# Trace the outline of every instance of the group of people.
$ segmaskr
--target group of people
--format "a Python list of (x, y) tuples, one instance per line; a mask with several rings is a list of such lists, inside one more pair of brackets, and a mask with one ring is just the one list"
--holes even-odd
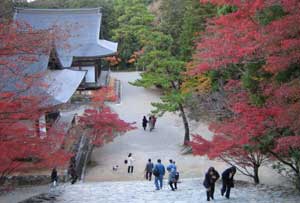
[[(177, 190), (177, 185), (179, 178), (179, 174), (177, 170), (177, 167), (174, 161), (170, 159), (167, 168), (161, 163), (161, 159), (158, 159), (156, 164), (153, 164), (151, 159), (149, 159), (145, 167), (145, 178), (150, 181), (152, 180), (152, 175), (154, 175), (155, 179), (154, 181), (156, 190), (162, 189), (163, 185), (163, 179), (167, 170), (168, 174), (168, 183), (172, 191)], [(219, 173), (215, 169), (214, 167), (210, 167), (205, 175), (205, 178), (203, 184), (206, 189), (207, 201), (210, 201), (210, 199), (214, 199), (215, 183), (220, 177)], [(225, 193), (225, 197), (229, 199), (230, 195), (231, 188), (234, 187), (234, 183), (233, 178), (236, 172), (236, 167), (232, 166), (224, 171), (222, 174), (222, 184), (221, 193), (222, 197)], [(128, 160), (125, 160), (125, 163), (128, 164), (128, 173), (133, 173), (133, 164), (134, 160), (131, 153), (128, 154)]]
[[(154, 182), (156, 190), (162, 189), (163, 185), (163, 179), (167, 170), (168, 174), (168, 184), (173, 192), (174, 191), (177, 190), (177, 185), (179, 178), (179, 174), (177, 170), (177, 167), (174, 160), (169, 159), (169, 165), (165, 168), (160, 159), (158, 159), (155, 165), (150, 158), (145, 167), (145, 178), (151, 182), (153, 174), (155, 178)], [(219, 173), (215, 169), (214, 167), (210, 167), (205, 175), (203, 184), (206, 189), (207, 202), (211, 200), (209, 199), (214, 199), (215, 185), (216, 182), (220, 177)], [(224, 171), (221, 176), (222, 176), (222, 182), (221, 195), (224, 196), (228, 199), (230, 198), (230, 192), (234, 185), (234, 176), (236, 172), (236, 167), (232, 166)], [(132, 157), (132, 153), (129, 153), (127, 162), (128, 164), (128, 173), (133, 173), (133, 163), (134, 159)]]
[(157, 120), (155, 116), (153, 115), (149, 116), (149, 119), (147, 120), (146, 116), (143, 117), (142, 124), (144, 130), (148, 129), (147, 128), (148, 123), (149, 124), (149, 128), (150, 132), (155, 128), (156, 120)]
[(166, 170), (168, 171), (168, 183), (172, 191), (178, 190), (177, 189), (177, 183), (179, 179), (179, 174), (177, 170), (177, 168), (174, 161), (170, 159), (169, 162), (169, 164), (165, 170), (165, 166), (161, 163), (161, 159), (158, 159), (156, 164), (154, 165), (151, 161), (151, 159), (149, 159), (145, 169), (146, 173), (146, 179), (150, 181), (151, 181), (151, 178), (152, 174), (154, 175), (155, 179), (154, 183), (155, 183), (156, 190), (158, 190), (162, 189), (163, 185), (163, 180)]
[[(218, 172), (213, 168), (215, 167), (210, 167), (205, 175), (205, 178), (203, 184), (206, 189), (207, 201), (210, 201), (210, 199), (214, 199), (215, 183), (219, 178), (220, 176)], [(225, 196), (228, 200), (230, 197), (230, 192), (232, 187), (233, 189), (234, 185), (234, 179), (233, 179), (236, 172), (236, 168), (237, 167), (233, 166), (224, 171), (222, 174), (222, 184), (221, 193), (222, 197), (225, 193)]]
[[(154, 182), (155, 184), (156, 190), (158, 190), (162, 189), (163, 185), (163, 179), (167, 170), (168, 174), (168, 183), (173, 192), (174, 191), (177, 190), (177, 183), (179, 179), (179, 173), (176, 166), (174, 161), (170, 159), (169, 164), (166, 169), (164, 165), (162, 164), (160, 159), (158, 159), (156, 164), (153, 164), (151, 159), (148, 159), (148, 161), (145, 167), (145, 178), (150, 181), (152, 180), (152, 174), (155, 178)], [(125, 164), (128, 164), (128, 173), (133, 173), (133, 168), (134, 168), (133, 164), (134, 160), (132, 156), (132, 153), (129, 153), (127, 159), (125, 159)]]

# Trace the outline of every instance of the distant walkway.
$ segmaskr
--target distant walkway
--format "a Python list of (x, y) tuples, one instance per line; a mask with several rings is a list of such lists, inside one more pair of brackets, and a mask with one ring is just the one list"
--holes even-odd
[[(203, 158), (190, 156), (181, 156), (180, 152), (183, 141), (183, 129), (180, 118), (174, 114), (166, 114), (163, 118), (158, 118), (156, 128), (151, 132), (142, 130), (141, 122), (142, 116), (149, 114), (152, 108), (151, 103), (159, 101), (159, 95), (156, 90), (149, 90), (133, 86), (127, 83), (135, 80), (139, 77), (139, 73), (135, 72), (130, 73), (112, 73), (112, 77), (114, 77), (121, 81), (121, 96), (122, 100), (120, 104), (111, 105), (112, 109), (118, 113), (120, 117), (128, 122), (137, 122), (137, 129), (115, 139), (115, 141), (107, 144), (101, 148), (95, 149), (92, 155), (92, 159), (97, 162), (97, 166), (89, 169), (85, 179), (88, 181), (131, 180), (143, 179), (143, 174), (144, 166), (148, 158), (152, 158), (154, 161), (160, 157), (165, 164), (171, 158), (176, 161), (182, 174), (188, 177), (201, 175), (202, 169), (206, 171), (206, 164), (203, 165)], [(124, 162), (129, 152), (133, 153), (135, 164), (133, 175), (126, 175), (126, 166)], [(120, 166), (117, 172), (112, 171), (112, 165), (118, 165)]]
[[(184, 156), (180, 154), (181, 148), (183, 141), (184, 130), (181, 119), (175, 114), (167, 113), (162, 118), (158, 118), (156, 127), (153, 132), (143, 131), (141, 122), (143, 115), (147, 115), (152, 110), (151, 102), (155, 102), (159, 101), (159, 95), (157, 90), (146, 89), (133, 86), (127, 83), (130, 81), (134, 81), (140, 77), (138, 72), (122, 72), (118, 73), (112, 73), (112, 76), (121, 81), (121, 96), (122, 100), (120, 104), (115, 104), (111, 105), (112, 109), (118, 113), (122, 119), (128, 122), (137, 122), (137, 129), (115, 139), (114, 142), (106, 144), (101, 148), (95, 149), (92, 155), (92, 159), (97, 165), (88, 169), (85, 180), (88, 181), (113, 181), (136, 180), (142, 180), (144, 177), (144, 169), (147, 159), (151, 158), (155, 163), (157, 158), (161, 158), (163, 163), (166, 165), (169, 159), (175, 160), (182, 177), (190, 178), (195, 177), (202, 177), (209, 166), (213, 166), (221, 172), (226, 166), (223, 162), (209, 161), (206, 157), (202, 157), (189, 155)], [(212, 136), (208, 129), (206, 124), (202, 123), (194, 123), (192, 126), (192, 132), (200, 133), (208, 138)], [(135, 160), (134, 174), (127, 175), (127, 166), (123, 163), (130, 151), (133, 155)], [(262, 177), (262, 182), (273, 183), (275, 173), (267, 171)], [(112, 171), (112, 165), (119, 165), (118, 171)], [(242, 175), (240, 178), (245, 179)]]

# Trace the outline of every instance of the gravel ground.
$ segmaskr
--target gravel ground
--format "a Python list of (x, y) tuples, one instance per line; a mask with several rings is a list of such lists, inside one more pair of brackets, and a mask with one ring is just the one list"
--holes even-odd
[[(123, 72), (121, 73), (112, 73), (112, 77), (121, 81), (121, 104), (110, 104), (111, 108), (119, 114), (121, 118), (128, 122), (136, 122), (138, 129), (129, 132), (115, 139), (114, 142), (107, 144), (100, 148), (94, 150), (92, 156), (92, 160), (96, 162), (96, 166), (89, 168), (86, 175), (85, 181), (113, 181), (136, 180), (142, 180), (144, 177), (144, 169), (148, 158), (151, 158), (155, 163), (158, 158), (162, 159), (163, 164), (167, 164), (169, 159), (175, 160), (182, 177), (189, 178), (202, 177), (208, 167), (213, 166), (220, 172), (228, 166), (225, 163), (217, 161), (211, 161), (204, 157), (185, 155), (181, 154), (184, 132), (183, 125), (181, 119), (177, 114), (167, 113), (162, 117), (157, 119), (157, 125), (153, 132), (143, 131), (141, 122), (143, 115), (148, 115), (152, 108), (151, 102), (155, 102), (160, 101), (157, 89), (146, 89), (130, 85), (128, 82), (134, 81), (140, 77), (139, 72)], [(263, 168), (260, 175), (263, 183), (274, 184), (281, 184), (284, 180), (274, 172), (268, 168)], [(207, 123), (191, 122), (191, 129), (192, 133), (197, 133), (202, 135), (209, 139), (213, 135), (208, 129)], [(124, 163), (128, 153), (132, 153), (135, 160), (134, 167), (134, 173), (130, 175), (126, 173), (127, 167)], [(118, 171), (112, 171), (113, 165), (119, 165)], [(237, 179), (248, 180), (243, 176), (237, 175)]]

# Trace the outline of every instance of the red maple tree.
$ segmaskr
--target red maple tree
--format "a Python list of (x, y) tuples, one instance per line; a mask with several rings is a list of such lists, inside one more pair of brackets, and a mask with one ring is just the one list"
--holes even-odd
[(112, 95), (112, 88), (102, 88), (101, 90), (95, 91), (91, 99), (94, 108), (90, 109), (86, 109), (83, 115), (79, 117), (79, 122), (82, 129), (86, 129), (87, 131), (86, 135), (89, 137), (93, 145), (97, 147), (101, 146), (107, 142), (113, 141), (114, 137), (122, 133), (135, 129), (134, 125), (124, 121), (119, 118), (118, 114), (112, 112), (110, 108), (105, 105), (105, 101), (115, 101), (115, 95)]
[[(299, 156), (300, 150), (299, 139), (300, 125), (298, 116), (300, 112), (300, 92), (299, 77), (300, 53), (300, 29), (298, 25), (300, 21), (300, 2), (296, 0), (251, 0), (247, 1), (235, 0), (205, 0), (201, 2), (210, 2), (222, 5), (226, 4), (235, 7), (229, 13), (217, 17), (209, 21), (205, 32), (197, 46), (196, 60), (200, 61), (198, 66), (194, 68), (193, 73), (200, 73), (212, 71), (223, 73), (229, 70), (234, 72), (236, 82), (225, 77), (225, 85), (238, 87), (238, 91), (233, 91), (232, 87), (225, 90), (229, 104), (227, 108), (232, 111), (232, 117), (223, 120), (210, 126), (215, 135), (212, 141), (207, 141), (200, 137), (196, 137), (193, 145), (195, 153), (201, 154), (206, 153), (212, 158), (219, 157), (234, 158), (234, 162), (240, 166), (255, 166), (255, 160), (251, 153), (258, 153), (260, 157), (264, 155), (274, 158), (282, 164), (279, 171), (285, 171), (285, 175), (291, 176), (298, 187), (300, 185), (300, 160)], [(258, 67), (249, 77), (249, 65)], [(251, 82), (251, 87), (243, 81), (246, 75)], [(261, 99), (259, 104), (253, 102), (254, 96)], [(249, 154), (252, 158), (248, 159)]]
[[(199, 135), (194, 135), (194, 139), (191, 143), (192, 148), (195, 155), (206, 155), (211, 159), (220, 159), (231, 165), (235, 165), (240, 172), (245, 175), (251, 177), (256, 184), (260, 183), (259, 176), (259, 168), (268, 161), (269, 157), (262, 152), (259, 140), (260, 136), (266, 134), (270, 127), (273, 127), (274, 123), (271, 118), (273, 118), (278, 113), (276, 109), (263, 108), (252, 106), (247, 103), (248, 99), (248, 93), (240, 91), (237, 95), (237, 89), (240, 89), (238, 81), (232, 81), (228, 83), (227, 91), (229, 103), (232, 105), (228, 107), (233, 114), (232, 117), (225, 119), (221, 122), (217, 122), (210, 124), (210, 129), (214, 134), (212, 140), (207, 140)], [(235, 88), (230, 93), (228, 88)]]
[(50, 54), (52, 34), (35, 30), (25, 23), (11, 22), (0, 22), (0, 76), (1, 80), (0, 85), (0, 160), (1, 164), (0, 169), (0, 182), (2, 183), (9, 174), (16, 171), (49, 167), (60, 166), (67, 163), (69, 157), (68, 153), (61, 149), (64, 137), (60, 127), (48, 131), (46, 136), (36, 133), (35, 121), (51, 109), (47, 104), (50, 97), (36, 87), (48, 87), (42, 80), (44, 73), (38, 63), (42, 57), (46, 57)]
[(89, 109), (85, 110), (84, 115), (80, 117), (79, 121), (84, 129), (88, 129), (88, 132), (86, 134), (90, 139), (91, 140), (93, 145), (97, 147), (101, 146), (105, 143), (108, 142), (113, 141), (114, 137), (115, 137), (121, 133), (124, 133), (130, 130), (134, 129), (134, 127), (130, 124), (120, 119), (117, 114), (112, 112), (108, 107), (103, 107), (99, 110), (95, 109)]

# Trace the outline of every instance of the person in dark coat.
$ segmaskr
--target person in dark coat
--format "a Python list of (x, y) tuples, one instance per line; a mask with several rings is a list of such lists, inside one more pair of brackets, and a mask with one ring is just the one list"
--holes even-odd
[(54, 167), (51, 173), (51, 181), (53, 184), (55, 186), (58, 180), (58, 176), (56, 168)]
[(233, 178), (236, 172), (236, 167), (234, 166), (231, 167), (225, 170), (222, 174), (222, 184), (221, 195), (223, 196), (225, 192), (225, 196), (228, 200), (230, 197), (230, 191), (232, 187), (233, 189), (234, 185), (234, 180)]
[(153, 168), (154, 168), (154, 165), (151, 161), (151, 159), (148, 159), (148, 163), (146, 164), (146, 168), (145, 169), (146, 175), (145, 176), (147, 180), (151, 181)]
[(205, 178), (203, 184), (204, 186), (207, 190), (207, 201), (210, 201), (210, 197), (212, 199), (214, 199), (215, 183), (219, 178), (220, 176), (218, 172), (213, 168), (215, 167), (210, 167), (205, 175)]
[(147, 126), (148, 120), (146, 118), (146, 116), (144, 116), (142, 121), (142, 125), (144, 129), (145, 131)]
[(69, 169), (70, 172), (69, 172), (71, 176), (71, 184), (73, 184), (77, 181), (78, 177), (77, 173), (74, 166), (71, 166)]

